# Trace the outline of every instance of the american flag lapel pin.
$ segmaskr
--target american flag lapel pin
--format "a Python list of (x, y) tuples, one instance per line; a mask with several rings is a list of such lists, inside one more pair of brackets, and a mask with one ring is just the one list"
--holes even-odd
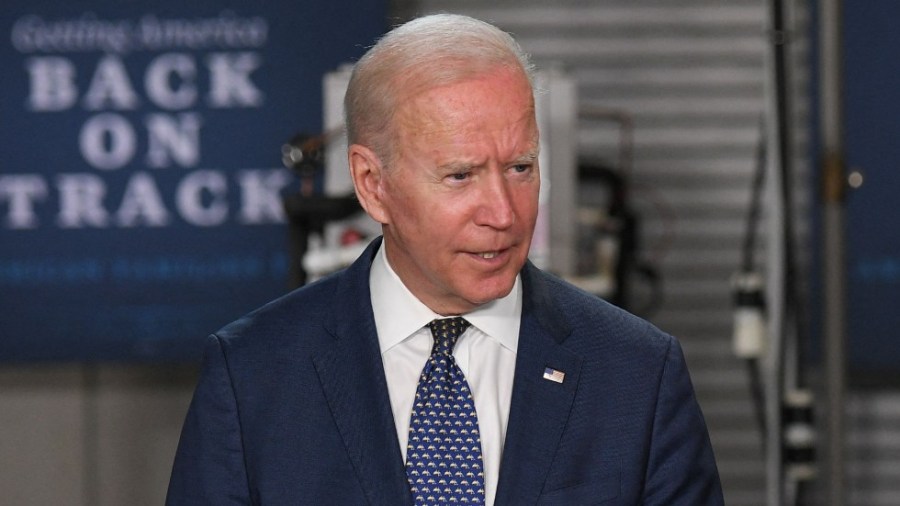
[(561, 371), (548, 367), (544, 369), (543, 377), (544, 379), (558, 383), (563, 383), (565, 377), (565, 373)]

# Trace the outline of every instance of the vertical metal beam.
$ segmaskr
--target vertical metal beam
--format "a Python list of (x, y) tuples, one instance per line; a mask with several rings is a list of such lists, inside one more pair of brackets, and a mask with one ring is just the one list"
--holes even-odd
[(766, 280), (769, 347), (765, 363), (766, 435), (766, 506), (783, 506), (785, 498), (785, 477), (783, 455), (783, 429), (782, 406), (785, 383), (785, 352), (792, 336), (788, 331), (788, 281), (790, 276), (789, 253), (791, 226), (790, 186), (791, 162), (790, 123), (788, 117), (787, 35), (783, 0), (768, 0), (767, 4), (766, 97), (766, 138), (767, 154), (766, 197), (768, 213), (766, 225), (767, 245)]
[(845, 365), (846, 295), (844, 216), (845, 172), (844, 168), (842, 78), (842, 33), (841, 24), (842, 0), (820, 0), (819, 46), (820, 50), (820, 131), (822, 147), (823, 208), (822, 212), (823, 258), (823, 288), (824, 385), (826, 404), (824, 413), (826, 439), (823, 475), (826, 505), (842, 506), (845, 500), (844, 483), (844, 414), (846, 375)]
[(540, 130), (540, 145), (541, 198), (546, 200), (541, 205), (541, 212), (548, 212), (549, 216), (537, 220), (546, 219), (545, 243), (541, 249), (533, 242), (531, 256), (537, 265), (541, 252), (548, 257), (543, 259), (544, 267), (560, 275), (573, 275), (577, 264), (576, 245), (578, 202), (577, 141), (578, 111), (577, 88), (575, 80), (560, 68), (550, 67), (537, 74), (537, 89), (544, 90), (536, 95), (537, 119)]

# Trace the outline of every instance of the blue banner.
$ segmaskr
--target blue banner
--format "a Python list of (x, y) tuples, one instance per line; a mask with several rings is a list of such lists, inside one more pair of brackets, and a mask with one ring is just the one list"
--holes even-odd
[(844, 82), (846, 159), (848, 168), (861, 174), (861, 185), (849, 193), (846, 204), (847, 318), (847, 360), (852, 379), (857, 383), (900, 383), (900, 340), (897, 335), (900, 319), (897, 300), (900, 295), (900, 233), (896, 230), (900, 216), (900, 171), (897, 167), (900, 151), (896, 136), (900, 128), (900, 62), (894, 54), (900, 44), (900, 34), (895, 25), (900, 13), (900, 3), (890, 0), (875, 0), (848, 4), (844, 12)]
[(295, 177), (280, 164), (280, 146), (296, 132), (320, 133), (322, 126), (322, 75), (356, 58), (386, 29), (385, 5), (345, 0), (243, 2), (109, 1), (75, 2), (7, 0), (0, 16), (0, 64), (0, 212), (0, 361), (47, 360), (196, 360), (202, 340), (211, 331), (286, 291), (289, 259), (282, 195), (295, 190)]

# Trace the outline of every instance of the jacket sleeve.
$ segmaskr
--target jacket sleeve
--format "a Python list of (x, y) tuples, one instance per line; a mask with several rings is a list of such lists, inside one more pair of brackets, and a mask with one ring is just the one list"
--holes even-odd
[(724, 504), (718, 473), (706, 425), (695, 396), (682, 351), (677, 341), (672, 337), (660, 381), (659, 392), (654, 417), (650, 453), (644, 490), (644, 505), (718, 506)]
[(201, 374), (182, 431), (174, 463), (166, 501), (167, 506), (190, 505), (251, 505), (240, 427), (237, 404), (225, 354), (218, 336), (210, 336), (206, 344)]

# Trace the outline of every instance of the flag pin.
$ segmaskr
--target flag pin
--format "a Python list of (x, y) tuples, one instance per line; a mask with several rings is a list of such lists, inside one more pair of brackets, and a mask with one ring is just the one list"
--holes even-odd
[(548, 367), (544, 369), (543, 378), (557, 383), (563, 383), (565, 377), (565, 373), (561, 371)]

